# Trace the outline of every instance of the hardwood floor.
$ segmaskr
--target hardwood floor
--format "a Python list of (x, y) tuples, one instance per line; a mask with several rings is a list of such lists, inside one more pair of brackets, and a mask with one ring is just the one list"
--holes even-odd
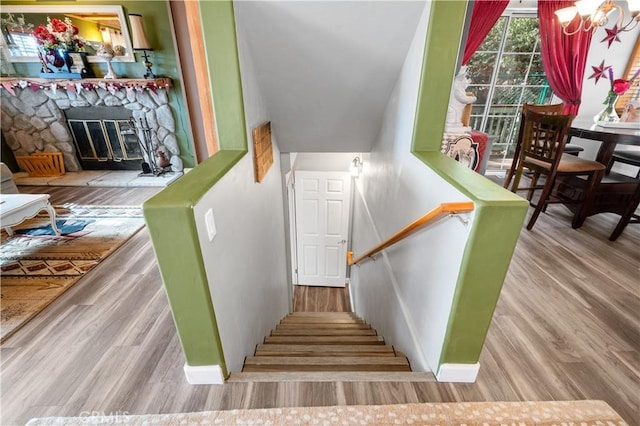
[[(569, 212), (560, 206), (550, 206), (547, 214), (542, 214), (531, 232), (523, 229), (494, 317), (480, 361), (482, 367), (476, 384), (454, 384), (431, 382), (409, 382), (231, 383), (219, 386), (187, 385), (182, 369), (184, 362), (147, 232), (140, 232), (1, 346), (1, 425), (23, 424), (32, 417), (86, 415), (87, 411), (102, 414), (186, 412), (219, 409), (352, 404), (383, 404), (435, 401), (548, 400), (599, 399), (607, 401), (630, 425), (640, 425), (640, 225), (630, 225), (616, 243), (606, 240), (619, 217), (605, 214), (590, 218), (580, 230), (571, 230)], [(138, 204), (155, 191), (151, 189), (21, 187), (22, 192), (49, 192), (53, 203)]]
[(348, 285), (342, 288), (307, 286), (294, 286), (293, 307), (293, 312), (350, 312), (351, 308)]

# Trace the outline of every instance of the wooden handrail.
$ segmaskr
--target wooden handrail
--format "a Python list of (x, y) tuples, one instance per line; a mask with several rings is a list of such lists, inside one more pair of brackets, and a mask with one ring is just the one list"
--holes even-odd
[(369, 250), (355, 259), (353, 257), (354, 253), (351, 251), (347, 251), (347, 260), (349, 265), (356, 264), (364, 259), (369, 258), (381, 251), (412, 234), (421, 228), (445, 215), (462, 213), (472, 211), (475, 205), (471, 202), (455, 202), (453, 203), (443, 203), (433, 209), (424, 215), (402, 229), (389, 238)]

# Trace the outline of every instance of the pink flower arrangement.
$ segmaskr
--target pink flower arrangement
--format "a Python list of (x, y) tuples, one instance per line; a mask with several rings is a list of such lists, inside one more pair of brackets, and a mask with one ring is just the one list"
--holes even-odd
[(633, 83), (640, 73), (640, 68), (630, 80), (622, 79), (623, 78), (615, 79), (613, 77), (613, 70), (610, 66), (608, 69), (608, 75), (611, 87), (610, 90), (609, 95), (614, 96), (612, 95), (618, 96), (622, 95), (631, 87)]
[(640, 68), (630, 80), (620, 78), (615, 80), (613, 77), (613, 70), (610, 66), (608, 69), (608, 77), (610, 84), (610, 88), (603, 104), (608, 106), (607, 110), (612, 110), (615, 102), (618, 96), (622, 95), (628, 91), (632, 87), (633, 83), (640, 73)]
[(53, 19), (47, 18), (48, 22), (46, 26), (42, 24), (37, 27), (32, 33), (39, 45), (47, 49), (61, 49), (75, 51), (81, 50), (84, 46), (84, 40), (78, 36), (79, 31), (77, 26), (73, 24), (70, 18), (65, 17), (64, 22), (56, 18)]
[(621, 95), (623, 94), (631, 87), (632, 83), (631, 81), (623, 79), (616, 79), (612, 82), (612, 86), (611, 90), (617, 95)]

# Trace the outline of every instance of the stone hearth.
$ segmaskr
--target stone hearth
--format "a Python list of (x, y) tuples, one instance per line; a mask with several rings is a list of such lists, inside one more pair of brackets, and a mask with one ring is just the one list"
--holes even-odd
[[(82, 169), (76, 155), (76, 148), (63, 111), (72, 108), (89, 108), (93, 106), (122, 107), (132, 110), (132, 116), (138, 122), (143, 118), (150, 129), (148, 133), (154, 152), (163, 151), (171, 163), (171, 170), (180, 172), (184, 169), (175, 132), (175, 120), (168, 102), (168, 79), (132, 83), (126, 80), (78, 80), (45, 82), (41, 80), (19, 80), (8, 81), (3, 78), (0, 93), (0, 123), (5, 141), (16, 156), (24, 156), (38, 152), (63, 152), (66, 171), (78, 171)], [(141, 141), (144, 136), (140, 133)]]

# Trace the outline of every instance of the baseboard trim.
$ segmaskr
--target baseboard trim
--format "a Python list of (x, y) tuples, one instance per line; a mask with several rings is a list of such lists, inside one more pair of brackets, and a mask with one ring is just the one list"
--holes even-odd
[(479, 362), (474, 364), (442, 364), (439, 369), (435, 379), (439, 382), (469, 383), (475, 383), (479, 370), (480, 366)]
[(185, 375), (189, 384), (197, 385), (198, 384), (224, 384), (225, 382), (223, 373), (221, 367), (218, 365), (190, 366), (185, 363), (184, 368)]

